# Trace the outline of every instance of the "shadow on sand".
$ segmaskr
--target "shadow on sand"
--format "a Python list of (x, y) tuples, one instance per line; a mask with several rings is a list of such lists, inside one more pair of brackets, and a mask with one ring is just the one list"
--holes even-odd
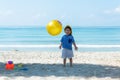
[(5, 70), (5, 64), (0, 62), (0, 76), (5, 76), (9, 77), (22, 76), (26, 77), (37, 76), (45, 77), (46, 76), (50, 76), (65, 77), (71, 76), (82, 77), (88, 78), (91, 77), (95, 77), (102, 78), (107, 77), (116, 78), (120, 78), (120, 67), (108, 66), (99, 65), (89, 64), (74, 64), (74, 66), (73, 67), (69, 67), (67, 64), (67, 67), (63, 67), (62, 64), (40, 64), (36, 63), (32, 64), (24, 64), (24, 67), (28, 69), (29, 70), (23, 71), (25, 70), (15, 70), (9, 71)]

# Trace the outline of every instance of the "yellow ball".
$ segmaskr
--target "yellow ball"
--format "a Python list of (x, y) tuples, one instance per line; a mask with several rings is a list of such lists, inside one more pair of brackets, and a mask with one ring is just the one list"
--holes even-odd
[(46, 28), (48, 32), (50, 35), (55, 36), (61, 33), (62, 31), (62, 26), (61, 22), (60, 22), (57, 20), (52, 20), (52, 21), (48, 23)]

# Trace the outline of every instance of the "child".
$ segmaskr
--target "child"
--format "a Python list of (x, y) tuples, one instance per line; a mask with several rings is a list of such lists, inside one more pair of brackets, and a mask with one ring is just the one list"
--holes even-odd
[(72, 30), (70, 26), (68, 25), (64, 28), (64, 32), (67, 34), (63, 35), (63, 36), (61, 40), (61, 43), (59, 47), (61, 50), (61, 46), (63, 48), (62, 51), (62, 55), (64, 67), (66, 66), (66, 58), (69, 58), (70, 62), (70, 66), (72, 67), (72, 58), (74, 55), (73, 54), (72, 47), (72, 43), (74, 46), (76, 51), (78, 48), (75, 43), (74, 39), (72, 35)]

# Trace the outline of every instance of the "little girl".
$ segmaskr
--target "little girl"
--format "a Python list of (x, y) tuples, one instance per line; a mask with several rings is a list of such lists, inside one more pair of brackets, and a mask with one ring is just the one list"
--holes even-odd
[(61, 46), (63, 48), (62, 51), (62, 55), (64, 67), (66, 66), (66, 58), (69, 58), (70, 62), (70, 66), (72, 67), (72, 58), (74, 55), (73, 54), (72, 47), (72, 43), (74, 46), (76, 51), (78, 48), (75, 43), (74, 38), (72, 35), (72, 30), (70, 26), (68, 24), (64, 29), (64, 31), (66, 34), (62, 36), (61, 43), (59, 47), (61, 50)]

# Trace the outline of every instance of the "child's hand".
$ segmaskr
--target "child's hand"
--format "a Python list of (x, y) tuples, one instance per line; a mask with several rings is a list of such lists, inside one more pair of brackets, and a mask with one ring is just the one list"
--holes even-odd
[(78, 50), (78, 48), (75, 43), (75, 41), (73, 44), (75, 48), (75, 50)]
[(75, 50), (78, 50), (78, 48), (79, 47), (75, 46)]
[(59, 49), (61, 49), (61, 45), (60, 44)]

